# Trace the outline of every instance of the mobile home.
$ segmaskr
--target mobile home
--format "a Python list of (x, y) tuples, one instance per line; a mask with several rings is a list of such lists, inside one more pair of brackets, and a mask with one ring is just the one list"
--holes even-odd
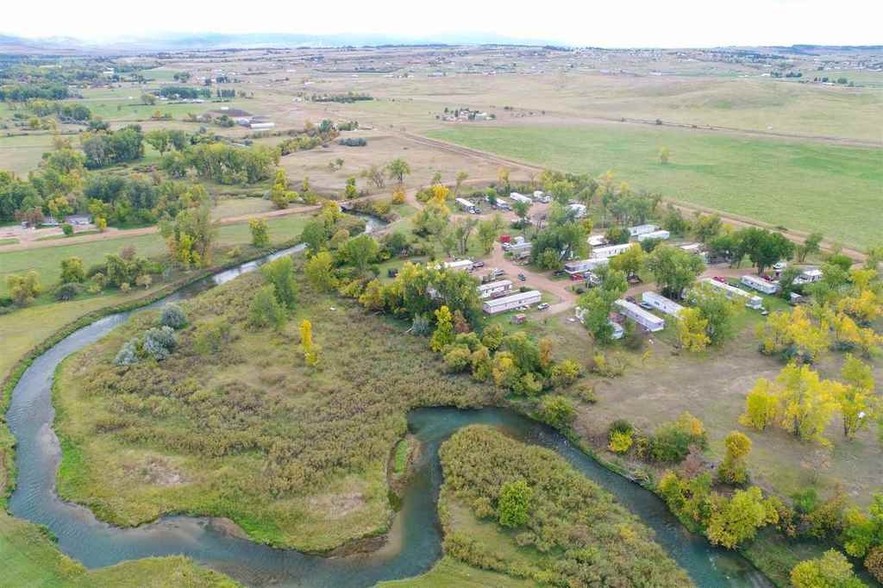
[(441, 266), (445, 269), (460, 271), (472, 271), (473, 267), (473, 263), (472, 260), (465, 259), (449, 262), (444, 262)]
[(661, 331), (665, 326), (665, 321), (664, 319), (644, 310), (637, 305), (620, 298), (615, 303), (620, 313), (643, 327), (650, 332), (654, 332)]
[(464, 211), (473, 214), (478, 214), (479, 210), (477, 206), (472, 202), (463, 198), (457, 198), (456, 201), (457, 205)]
[(597, 247), (604, 246), (607, 242), (607, 241), (604, 235), (590, 235), (587, 240), (588, 244), (592, 247)]
[(627, 229), (629, 233), (630, 237), (636, 238), (642, 235), (654, 232), (659, 230), (658, 226), (651, 224), (643, 224), (640, 225), (629, 227)]
[(741, 279), (741, 283), (750, 288), (766, 294), (775, 294), (779, 289), (779, 285), (755, 276), (749, 275), (743, 275)]
[(565, 263), (564, 267), (564, 271), (570, 275), (581, 274), (588, 271), (592, 271), (602, 266), (607, 265), (610, 259), (605, 258), (601, 259), (587, 259)]
[(508, 293), (512, 288), (512, 282), (509, 280), (499, 280), (480, 285), (477, 287), (480, 299), (493, 298), (498, 297), (502, 294)]
[(642, 293), (642, 301), (656, 309), (666, 314), (677, 317), (683, 309), (683, 306), (655, 292), (648, 291)]
[(533, 200), (529, 197), (525, 195), (521, 194), (517, 192), (511, 192), (510, 195), (510, 199), (514, 201), (523, 202), (528, 204), (532, 204)]
[(585, 216), (587, 210), (585, 205), (575, 203), (567, 205), (566, 210), (570, 213), (576, 218), (581, 218)]
[(551, 202), (551, 197), (547, 194), (542, 191), (537, 190), (533, 192), (533, 199), (541, 203), (547, 203)]
[(522, 306), (529, 306), (541, 302), (541, 293), (536, 290), (532, 291), (522, 292), (503, 297), (487, 300), (483, 304), (483, 311), (488, 314), (495, 314), (518, 308)]
[(730, 299), (736, 296), (746, 299), (746, 305), (751, 308), (758, 309), (762, 307), (762, 299), (758, 296), (752, 294), (741, 289), (719, 281), (709, 278), (704, 278), (700, 282), (722, 292)]
[(612, 245), (596, 248), (591, 251), (591, 259), (603, 259), (613, 257), (627, 251), (632, 246), (631, 242), (626, 244)]
[(496, 201), (496, 205), (498, 209), (505, 210), (511, 210), (511, 207), (509, 203), (504, 199), (500, 197), (497, 197)]
[(643, 233), (637, 236), (637, 240), (640, 242), (647, 240), (655, 239), (660, 240), (666, 240), (670, 238), (670, 232), (665, 230), (659, 230), (645, 233)]
[(820, 281), (823, 277), (823, 272), (817, 268), (804, 268), (801, 272), (794, 280), (794, 284), (801, 285)]

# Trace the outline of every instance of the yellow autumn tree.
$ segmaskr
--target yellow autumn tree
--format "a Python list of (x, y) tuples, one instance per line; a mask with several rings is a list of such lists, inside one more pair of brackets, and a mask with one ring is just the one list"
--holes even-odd
[(404, 187), (400, 184), (397, 184), (393, 190), (391, 200), (392, 204), (396, 205), (405, 204), (406, 194)]
[(679, 342), (683, 348), (693, 352), (699, 352), (705, 349), (711, 341), (707, 334), (708, 320), (702, 317), (700, 309), (689, 307), (691, 308), (684, 308), (679, 314), (676, 325)]
[(797, 365), (792, 363), (785, 367), (778, 376), (776, 383), (779, 390), (780, 426), (805, 441), (815, 441), (827, 446), (829, 442), (823, 434), (837, 407), (835, 396), (838, 384), (829, 380), (822, 380), (818, 374), (807, 365)]
[(799, 306), (790, 312), (776, 312), (771, 314), (758, 332), (763, 353), (768, 354), (784, 353), (799, 361), (811, 363), (817, 360), (831, 345), (830, 324), (826, 312), (821, 314), (816, 322), (804, 306)]
[(303, 351), (305, 361), (309, 366), (314, 367), (318, 364), (319, 358), (318, 349), (313, 340), (312, 331), (312, 325), (310, 321), (305, 319), (301, 322), (299, 327), (301, 340), (301, 347)]
[(744, 413), (740, 416), (739, 421), (742, 425), (753, 428), (757, 430), (763, 430), (773, 422), (776, 416), (778, 409), (778, 396), (772, 388), (772, 384), (769, 380), (762, 378), (757, 381), (755, 385), (746, 397), (746, 408)]
[(868, 426), (874, 416), (874, 380), (872, 368), (851, 355), (848, 355), (840, 372), (842, 383), (835, 391), (835, 397), (841, 414), (844, 436), (848, 439), (853, 439), (860, 430)]

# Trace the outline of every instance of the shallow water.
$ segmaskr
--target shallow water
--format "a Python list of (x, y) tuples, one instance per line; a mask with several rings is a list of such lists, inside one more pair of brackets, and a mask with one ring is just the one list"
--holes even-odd
[[(711, 547), (705, 539), (687, 532), (654, 494), (609, 471), (570, 444), (561, 434), (505, 409), (464, 410), (441, 408), (418, 409), (409, 415), (409, 428), (424, 445), (396, 520), (397, 544), (369, 554), (327, 558), (263, 546), (227, 533), (224, 526), (206, 518), (174, 516), (134, 529), (123, 529), (98, 521), (87, 508), (58, 500), (54, 482), (61, 452), (51, 424), (55, 415), (51, 402), (51, 382), (56, 367), (68, 355), (94, 342), (125, 321), (131, 313), (122, 313), (103, 318), (65, 338), (34, 361), (13, 391), (6, 419), (17, 442), (18, 485), (9, 502), (9, 510), (16, 516), (44, 525), (58, 538), (59, 549), (92, 569), (142, 557), (182, 554), (251, 586), (333, 586), (337, 588), (370, 586), (381, 580), (410, 577), (428, 570), (442, 555), (440, 530), (435, 506), (442, 475), (437, 452), (441, 443), (462, 426), (484, 424), (499, 427), (515, 438), (555, 450), (583, 474), (609, 491), (656, 532), (657, 540), (700, 586), (771, 586), (769, 582), (738, 554)], [(278, 252), (262, 260), (220, 273), (169, 298), (178, 300), (256, 269), (263, 261), (298, 251), (303, 247)]]

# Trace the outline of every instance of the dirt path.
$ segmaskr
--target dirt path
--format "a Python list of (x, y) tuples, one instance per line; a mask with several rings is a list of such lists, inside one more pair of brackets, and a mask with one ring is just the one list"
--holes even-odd
[[(543, 171), (543, 167), (538, 166), (521, 161), (450, 143), (436, 139), (432, 139), (408, 133), (401, 133), (404, 138), (427, 146), (431, 146), (467, 157), (484, 161), (503, 166), (509, 166), (521, 169), (531, 174), (537, 174)], [(690, 214), (698, 212), (719, 215), (724, 222), (739, 227), (758, 227), (768, 229), (777, 229), (773, 225), (745, 217), (724, 212), (718, 210), (666, 198), (663, 202), (670, 203), (683, 212)], [(866, 260), (866, 254), (858, 249), (840, 246), (826, 239), (821, 245), (823, 250), (832, 251), (839, 247), (842, 252), (860, 262)], [(792, 241), (801, 242), (808, 236), (808, 232), (793, 230), (787, 230), (782, 233)]]

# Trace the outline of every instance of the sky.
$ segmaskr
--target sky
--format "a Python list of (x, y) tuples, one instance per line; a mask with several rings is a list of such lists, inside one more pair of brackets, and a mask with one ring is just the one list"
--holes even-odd
[(89, 41), (142, 39), (167, 33), (290, 33), (324, 35), (354, 33), (423, 39), (460, 34), (472, 37), (483, 34), (580, 46), (619, 47), (689, 47), (811, 44), (850, 45), (883, 44), (883, 4), (878, 0), (672, 0), (507, 0), (444, 0), (430, 3), (419, 0), (251, 0), (247, 3), (158, 0), (136, 3), (102, 0), (43, 0), (37, 15), (28, 1), (12, 0), (3, 7), (0, 34), (30, 37), (67, 36)]

